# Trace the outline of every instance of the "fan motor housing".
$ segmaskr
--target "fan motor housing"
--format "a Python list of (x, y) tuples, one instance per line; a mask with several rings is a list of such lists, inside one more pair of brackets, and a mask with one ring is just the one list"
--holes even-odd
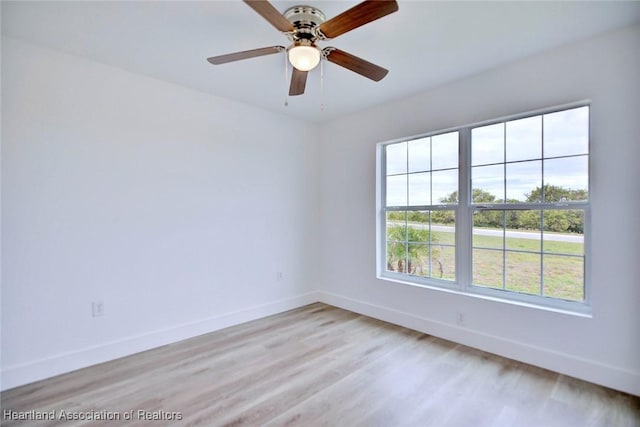
[(317, 39), (317, 35), (314, 29), (326, 21), (326, 15), (320, 10), (312, 6), (300, 5), (298, 6), (294, 6), (286, 10), (283, 15), (291, 23), (294, 28), (294, 31), (292, 35), (294, 41), (307, 40), (312, 42)]

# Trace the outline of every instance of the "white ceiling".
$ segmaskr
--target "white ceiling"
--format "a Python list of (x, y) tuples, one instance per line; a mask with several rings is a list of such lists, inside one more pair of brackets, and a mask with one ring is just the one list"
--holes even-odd
[[(207, 57), (238, 51), (275, 45), (287, 45), (287, 39), (241, 1), (70, 1), (2, 1), (2, 33), (128, 70), (252, 105), (315, 122), (322, 122), (342, 115), (401, 98), (547, 50), (617, 28), (640, 22), (640, 2), (523, 2), (456, 2), (400, 1), (398, 12), (319, 45), (336, 47), (391, 70), (386, 78), (376, 83), (333, 64), (324, 62), (324, 81), (321, 89), (320, 68), (310, 72), (305, 95), (288, 98), (288, 107), (284, 105), (289, 82), (285, 75), (284, 53), (215, 66), (206, 61)], [(359, 2), (302, 0), (322, 9), (329, 19)], [(301, 1), (272, 1), (280, 12)]]

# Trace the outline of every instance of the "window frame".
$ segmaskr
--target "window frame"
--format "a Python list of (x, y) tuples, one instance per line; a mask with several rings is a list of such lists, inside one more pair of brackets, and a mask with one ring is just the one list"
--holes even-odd
[[(472, 296), (480, 298), (581, 315), (591, 315), (591, 179), (592, 161), (591, 157), (592, 127), (592, 111), (590, 99), (576, 102), (554, 106), (479, 122), (377, 143), (376, 151), (376, 277), (382, 280)], [(473, 203), (471, 184), (471, 133), (474, 128), (573, 109), (587, 106), (589, 110), (587, 126), (588, 143), (587, 150), (587, 180), (588, 195), (586, 201), (540, 202), (511, 204), (507, 203)], [(533, 209), (539, 211), (576, 209), (584, 211), (583, 254), (584, 300), (580, 301), (567, 300), (556, 297), (528, 294), (513, 291), (474, 285), (472, 280), (473, 268), (473, 212), (482, 209), (495, 209), (505, 211)], [(421, 206), (402, 206), (386, 207), (386, 146), (457, 131), (459, 132), (458, 149), (458, 203)], [(434, 278), (428, 278), (387, 270), (387, 211), (423, 211), (441, 209), (455, 211), (455, 281)]]

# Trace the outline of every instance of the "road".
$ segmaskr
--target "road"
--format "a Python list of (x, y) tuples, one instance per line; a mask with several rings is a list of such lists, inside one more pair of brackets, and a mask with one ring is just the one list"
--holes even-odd
[[(547, 241), (555, 241), (577, 243), (584, 243), (584, 235), (549, 233), (545, 233), (543, 238)], [(538, 240), (540, 239), (540, 233), (524, 231), (506, 230), (506, 237), (511, 238), (518, 238)], [(481, 235), (502, 237), (503, 233), (503, 230), (496, 229), (474, 228), (474, 235)], [(454, 232), (454, 227), (450, 226), (436, 225), (432, 225), (431, 229), (435, 231), (446, 232)], [(417, 228), (428, 228), (428, 225), (412, 223), (411, 226)]]

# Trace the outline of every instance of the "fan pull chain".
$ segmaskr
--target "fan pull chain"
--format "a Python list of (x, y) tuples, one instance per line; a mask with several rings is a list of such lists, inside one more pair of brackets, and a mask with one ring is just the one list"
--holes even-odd
[(286, 53), (285, 53), (284, 57), (285, 61), (285, 66), (284, 71), (285, 69), (284, 77), (285, 87), (284, 85), (285, 93), (285, 97), (284, 106), (288, 108), (288, 93), (287, 89), (288, 77), (288, 57)]

